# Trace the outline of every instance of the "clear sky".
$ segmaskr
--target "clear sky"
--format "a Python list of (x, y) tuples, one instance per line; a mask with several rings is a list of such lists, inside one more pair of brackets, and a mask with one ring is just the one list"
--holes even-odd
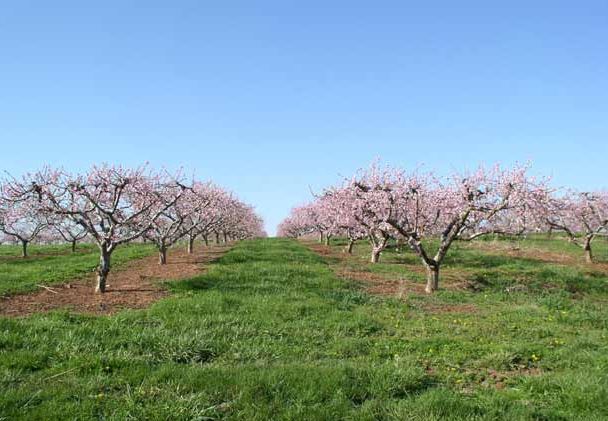
[(482, 162), (533, 161), (535, 173), (553, 175), (555, 184), (588, 189), (608, 186), (608, 2), (579, 0), (473, 1), (315, 1), (178, 1), (49, 1), (5, 0), (0, 9), (0, 168), (17, 175), (47, 163), (82, 170), (99, 161), (134, 165), (147, 161), (156, 166), (184, 167), (229, 188), (257, 207), (271, 232), (292, 206), (310, 198), (309, 188), (319, 189), (379, 157), (388, 163), (411, 168), (421, 164), (442, 174), (473, 167)]

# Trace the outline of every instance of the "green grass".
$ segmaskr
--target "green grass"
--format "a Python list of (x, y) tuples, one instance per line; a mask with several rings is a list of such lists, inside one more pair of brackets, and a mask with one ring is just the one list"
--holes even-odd
[[(63, 283), (88, 274), (95, 270), (99, 261), (99, 253), (97, 247), (91, 244), (79, 244), (75, 253), (71, 253), (71, 247), (67, 245), (59, 245), (45, 246), (33, 245), (29, 247), (29, 257), (25, 258), (20, 257), (20, 246), (14, 246), (6, 245), (0, 246), (0, 296), (35, 290), (39, 284), (48, 285)], [(130, 260), (146, 256), (154, 252), (153, 246), (140, 244), (133, 244), (117, 248), (112, 257), (112, 267), (117, 267)]]
[[(524, 240), (504, 239), (498, 238), (473, 242), (457, 242), (453, 244), (441, 267), (441, 276), (448, 280), (455, 278), (468, 281), (477, 289), (489, 292), (499, 292), (511, 287), (524, 287), (530, 292), (545, 293), (550, 289), (557, 289), (557, 292), (599, 294), (604, 297), (608, 294), (608, 273), (605, 266), (589, 265), (585, 263), (582, 249), (559, 238), (548, 239), (538, 235)], [(425, 283), (426, 276), (418, 257), (406, 248), (398, 251), (393, 245), (382, 253), (380, 263), (375, 265), (368, 264), (371, 249), (364, 241), (356, 244), (354, 252), (356, 258), (341, 263), (352, 270), (371, 272), (394, 279), (404, 279), (408, 282)], [(608, 263), (608, 241), (601, 239), (594, 244), (595, 260), (599, 263)], [(552, 253), (556, 256), (563, 255), (567, 259), (562, 262), (547, 261), (541, 256), (535, 256), (540, 252)], [(336, 250), (345, 247), (346, 241), (339, 238), (331, 244)], [(513, 247), (522, 251), (520, 256), (507, 254)], [(436, 250), (435, 239), (426, 243), (430, 250)], [(337, 264), (339, 259), (330, 258), (331, 262)]]
[[(125, 311), (108, 318), (58, 312), (19, 319), (0, 318), (0, 414), (7, 419), (42, 420), (52, 419), (303, 420), (525, 420), (608, 419), (608, 298), (603, 287), (575, 293), (554, 289), (507, 294), (498, 286), (478, 292), (444, 290), (431, 297), (412, 297), (406, 302), (368, 295), (355, 283), (337, 279), (332, 270), (333, 261), (316, 256), (303, 245), (289, 240), (270, 239), (241, 242), (200, 277), (168, 284), (175, 294), (145, 310)], [(457, 303), (469, 303), (477, 311), (457, 313), (425, 311), (428, 305), (439, 307)], [(509, 263), (497, 261), (508, 272), (533, 263)], [(564, 283), (558, 270), (547, 282)], [(385, 264), (405, 271), (408, 265)], [(484, 253), (463, 248), (462, 253)], [(482, 264), (478, 270), (491, 270)]]
[[(552, 252), (559, 253), (565, 253), (577, 258), (581, 263), (584, 262), (584, 253), (581, 247), (569, 242), (565, 234), (555, 233), (550, 237), (545, 234), (533, 234), (529, 235), (524, 239), (516, 237), (507, 238), (496, 236), (481, 237), (477, 242), (494, 242), (499, 241), (508, 242), (524, 249), (541, 249)], [(608, 237), (597, 237), (592, 241), (593, 253), (597, 262), (608, 262)]]

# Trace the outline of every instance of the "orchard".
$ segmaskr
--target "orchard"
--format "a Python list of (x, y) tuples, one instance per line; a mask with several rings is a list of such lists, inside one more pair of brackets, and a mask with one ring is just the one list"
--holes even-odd
[(296, 238), (309, 235), (316, 235), (328, 242), (332, 236), (343, 236), (348, 238), (347, 252), (351, 252), (356, 241), (367, 239), (371, 246), (371, 262), (376, 263), (391, 239), (408, 245), (427, 271), (426, 293), (432, 293), (439, 288), (440, 268), (454, 241), (469, 241), (489, 235), (525, 236), (530, 233), (547, 232), (564, 232), (569, 241), (584, 249), (587, 262), (593, 262), (592, 245), (594, 238), (608, 235), (608, 192), (580, 192), (550, 187), (548, 180), (530, 177), (528, 166), (479, 168), (475, 171), (445, 178), (423, 171), (409, 172), (396, 168), (383, 168), (373, 164), (369, 169), (361, 170), (354, 176), (338, 185), (327, 187), (323, 193), (310, 203), (293, 209), (290, 216), (282, 222), (279, 228), (279, 236)]
[(294, 207), (278, 228), (278, 238), (266, 238), (263, 221), (255, 208), (212, 180), (202, 180), (150, 166), (126, 167), (103, 164), (79, 174), (48, 166), (19, 177), (5, 175), (0, 186), (0, 418), (15, 419), (388, 419), (482, 419), (604, 419), (608, 413), (606, 363), (608, 272), (608, 194), (604, 191), (577, 191), (555, 185), (549, 178), (532, 176), (532, 166), (486, 167), (445, 177), (424, 170), (409, 171), (376, 163), (313, 194), (310, 202)]
[(77, 242), (86, 239), (96, 244), (99, 250), (96, 291), (103, 294), (106, 289), (106, 280), (111, 268), (112, 255), (119, 246), (139, 240), (148, 240), (154, 243), (158, 251), (160, 265), (166, 264), (168, 249), (184, 238), (188, 238), (188, 251), (192, 252), (194, 240), (199, 236), (222, 235), (225, 241), (263, 236), (263, 222), (251, 207), (241, 202), (230, 193), (211, 183), (185, 179), (180, 173), (171, 174), (166, 171), (158, 171), (145, 166), (130, 168), (100, 164), (84, 174), (73, 174), (60, 169), (48, 167), (20, 178), (6, 177), (0, 186), (0, 229), (7, 239), (13, 239), (22, 245), (22, 256), (27, 257), (28, 245), (37, 239), (64, 241), (71, 243), (73, 252)]
[[(550, 186), (549, 179), (530, 177), (529, 166), (479, 168), (475, 171), (443, 177), (424, 171), (409, 172), (375, 164), (339, 184), (328, 187), (310, 203), (295, 208), (278, 228), (278, 236), (298, 238), (313, 235), (328, 246), (333, 237), (347, 238), (346, 252), (351, 254), (356, 242), (367, 240), (370, 245), (370, 262), (377, 263), (390, 242), (406, 245), (417, 257), (427, 273), (426, 292), (431, 293), (439, 289), (440, 269), (454, 242), (471, 240), (492, 235), (526, 236), (532, 233), (563, 233), (565, 239), (583, 249), (586, 262), (593, 263), (593, 241), (608, 232), (608, 192), (582, 192)], [(149, 241), (157, 248), (159, 265), (167, 264), (167, 250), (181, 242), (186, 241), (188, 253), (193, 253), (195, 240), (202, 239), (207, 246), (211, 237), (225, 242), (264, 235), (263, 222), (254, 209), (212, 182), (185, 179), (181, 171), (173, 174), (143, 166), (135, 168), (100, 165), (81, 175), (47, 167), (19, 178), (7, 176), (0, 186), (0, 230), (6, 240), (20, 243), (23, 257), (28, 257), (28, 245), (36, 241), (69, 243), (74, 252), (79, 241), (95, 242), (99, 251), (96, 292), (104, 293), (113, 254), (117, 247), (135, 241)]]

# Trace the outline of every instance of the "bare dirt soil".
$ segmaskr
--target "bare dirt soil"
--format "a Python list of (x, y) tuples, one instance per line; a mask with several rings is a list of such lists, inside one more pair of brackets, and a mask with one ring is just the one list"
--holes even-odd
[[(399, 264), (403, 269), (403, 276), (386, 273), (382, 274), (366, 271), (365, 266), (360, 257), (342, 252), (342, 249), (330, 247), (314, 241), (306, 241), (305, 244), (314, 252), (321, 256), (329, 259), (330, 266), (337, 276), (344, 279), (360, 282), (369, 293), (406, 299), (408, 295), (426, 295), (424, 291), (424, 284), (402, 277), (411, 272), (421, 277), (425, 277), (425, 269), (420, 265), (382, 262), (386, 265)], [(581, 256), (544, 250), (540, 248), (523, 248), (517, 247), (512, 244), (494, 243), (475, 243), (475, 247), (489, 254), (534, 260), (545, 263), (576, 267), (587, 273), (608, 273), (608, 263), (603, 262), (585, 263)], [(450, 267), (442, 270), (442, 289), (451, 290), (470, 290), (475, 288), (475, 284), (470, 281), (473, 272), (463, 268)], [(465, 313), (475, 312), (473, 308), (436, 308), (432, 311), (444, 312)]]
[(561, 265), (574, 266), (586, 270), (596, 270), (604, 273), (608, 273), (608, 263), (604, 262), (594, 262), (590, 264), (584, 261), (582, 249), (578, 255), (570, 253), (549, 251), (536, 247), (531, 247), (521, 248), (508, 244), (486, 242), (488, 243), (478, 243), (474, 246), (490, 254), (520, 258), (530, 259), (545, 263), (549, 263)]
[[(341, 278), (361, 282), (364, 286), (365, 290), (373, 294), (405, 298), (408, 294), (426, 295), (424, 283), (415, 282), (410, 279), (406, 279), (387, 274), (379, 274), (362, 270), (356, 270), (348, 265), (349, 260), (358, 259), (357, 256), (345, 253), (338, 249), (333, 249), (320, 243), (306, 242), (305, 244), (314, 252), (324, 257), (332, 259), (335, 263), (331, 263), (331, 267), (336, 275)], [(465, 287), (466, 283), (466, 274), (459, 273), (457, 270), (450, 273), (445, 272), (442, 276), (442, 287), (446, 289), (461, 289)], [(401, 265), (405, 271), (416, 273), (424, 275), (426, 273), (423, 267), (419, 265), (414, 266), (408, 265)]]
[(205, 265), (217, 259), (230, 249), (230, 245), (224, 246), (198, 247), (191, 256), (181, 247), (170, 250), (168, 254), (168, 263), (162, 266), (158, 264), (158, 257), (153, 255), (127, 263), (119, 269), (111, 272), (107, 282), (107, 291), (103, 294), (94, 293), (95, 278), (94, 273), (85, 279), (48, 287), (32, 293), (14, 295), (0, 299), (0, 315), (11, 316), (24, 316), (64, 308), (79, 313), (102, 315), (112, 314), (122, 309), (136, 309), (148, 307), (154, 302), (168, 295), (168, 291), (162, 286), (160, 281), (186, 279), (200, 274), (205, 270)]

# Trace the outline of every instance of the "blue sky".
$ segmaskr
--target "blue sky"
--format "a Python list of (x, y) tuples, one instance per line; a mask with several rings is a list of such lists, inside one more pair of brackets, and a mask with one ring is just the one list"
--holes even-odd
[(608, 2), (604, 1), (359, 1), (102, 1), (6, 1), (0, 7), (0, 168), (17, 175), (47, 163), (82, 170), (99, 161), (133, 165), (149, 160), (154, 166), (185, 167), (202, 178), (212, 178), (257, 207), (271, 232), (292, 206), (310, 198), (309, 188), (320, 189), (380, 157), (384, 162), (411, 168), (421, 164), (442, 174), (469, 168), (483, 162), (534, 161), (534, 173), (553, 175), (555, 184), (587, 189), (607, 187), (608, 147)]

